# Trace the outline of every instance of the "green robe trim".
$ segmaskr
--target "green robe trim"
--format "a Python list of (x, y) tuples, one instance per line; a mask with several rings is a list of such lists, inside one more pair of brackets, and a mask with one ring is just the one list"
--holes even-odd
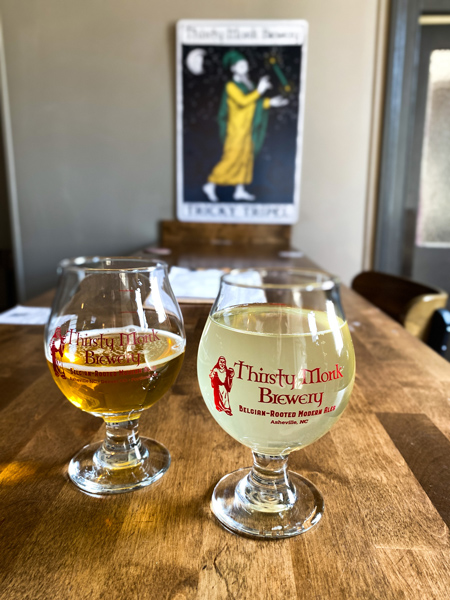
[[(259, 98), (256, 103), (254, 115), (252, 123), (252, 138), (254, 151), (255, 155), (259, 153), (263, 145), (266, 134), (268, 122), (268, 110), (263, 108), (263, 99)], [(222, 144), (225, 141), (227, 128), (228, 115), (227, 92), (224, 88), (218, 114), (219, 133)], [(242, 83), (234, 82), (243, 93), (247, 94), (251, 91)]]

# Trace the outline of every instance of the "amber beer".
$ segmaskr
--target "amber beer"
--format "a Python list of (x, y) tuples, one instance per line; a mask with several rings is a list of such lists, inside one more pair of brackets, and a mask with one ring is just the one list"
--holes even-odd
[(229, 307), (210, 316), (203, 333), (198, 355), (198, 376), (202, 394), (211, 413), (225, 431), (242, 443), (259, 452), (271, 455), (285, 454), (310, 444), (326, 433), (339, 418), (347, 405), (354, 381), (355, 365), (351, 339), (347, 324), (331, 310), (324, 312), (280, 305), (260, 304)]
[(101, 415), (107, 420), (109, 414), (117, 421), (117, 415), (129, 419), (153, 405), (174, 383), (183, 362), (185, 341), (177, 335), (166, 331), (123, 328), (82, 332), (71, 330), (62, 335), (59, 329), (56, 330), (46, 350), (47, 364), (56, 383), (65, 396), (76, 406), (87, 412)]

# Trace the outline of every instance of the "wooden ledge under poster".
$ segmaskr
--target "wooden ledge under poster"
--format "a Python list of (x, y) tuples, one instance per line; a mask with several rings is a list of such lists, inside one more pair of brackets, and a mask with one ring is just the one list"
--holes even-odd
[(177, 25), (177, 216), (180, 221), (293, 224), (298, 219), (304, 105), (306, 56), (308, 23), (300, 20), (234, 21), (181, 20)]

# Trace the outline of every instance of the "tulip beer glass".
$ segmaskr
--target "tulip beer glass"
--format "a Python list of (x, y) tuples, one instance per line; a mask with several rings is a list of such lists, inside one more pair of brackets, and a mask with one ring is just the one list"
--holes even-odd
[(59, 282), (50, 318), (45, 331), (45, 352), (49, 369), (57, 385), (69, 401), (82, 410), (103, 418), (106, 423), (106, 437), (104, 441), (85, 446), (70, 462), (69, 475), (73, 482), (84, 491), (94, 494), (108, 494), (128, 491), (148, 485), (162, 476), (170, 465), (170, 454), (163, 445), (154, 440), (138, 437), (138, 424), (141, 413), (159, 400), (175, 381), (184, 358), (185, 338), (182, 315), (169, 283), (166, 263), (142, 258), (82, 258), (61, 261), (59, 268)]
[(202, 395), (213, 417), (226, 432), (253, 451), (254, 467), (236, 471), (223, 477), (215, 487), (211, 505), (213, 513), (224, 526), (232, 531), (254, 537), (275, 539), (297, 535), (310, 529), (320, 521), (324, 508), (322, 495), (312, 483), (298, 474), (287, 471), (288, 456), (292, 451), (303, 448), (323, 436), (339, 419), (347, 405), (354, 381), (355, 365), (353, 346), (341, 305), (337, 280), (319, 270), (270, 269), (234, 270), (222, 277), (219, 294), (212, 308), (200, 342), (198, 358), (198, 376)]

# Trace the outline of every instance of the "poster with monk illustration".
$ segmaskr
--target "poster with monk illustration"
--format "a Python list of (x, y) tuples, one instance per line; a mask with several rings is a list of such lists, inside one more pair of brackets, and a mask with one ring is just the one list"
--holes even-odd
[(180, 221), (293, 224), (298, 220), (299, 203), (307, 37), (308, 27), (306, 21), (202, 21), (183, 20), (177, 23), (177, 216)]

